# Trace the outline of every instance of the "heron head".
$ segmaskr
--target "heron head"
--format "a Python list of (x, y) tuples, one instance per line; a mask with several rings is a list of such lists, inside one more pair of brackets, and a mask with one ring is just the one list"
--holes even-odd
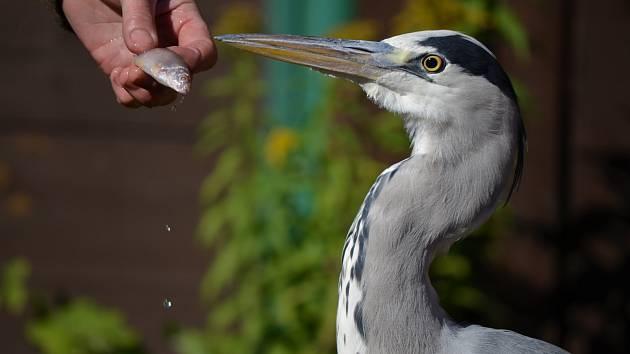
[(379, 42), (284, 35), (252, 34), (222, 35), (214, 38), (231, 45), (258, 54), (279, 60), (303, 65), (330, 75), (347, 78), (361, 85), (371, 98), (391, 111), (430, 118), (463, 115), (456, 110), (464, 110), (468, 113), (480, 105), (498, 105), (503, 101), (515, 101), (515, 96), (511, 83), (492, 53), (482, 44), (472, 37), (453, 31), (439, 30), (409, 33), (389, 38)]
[[(349, 79), (359, 84), (370, 98), (381, 106), (404, 117), (406, 125), (414, 146), (414, 152), (426, 152), (439, 146), (440, 154), (457, 155), (461, 151), (478, 148), (483, 141), (505, 140), (516, 162), (517, 180), (520, 173), (525, 137), (515, 94), (509, 79), (494, 56), (483, 44), (471, 37), (454, 31), (439, 30), (409, 33), (389, 38), (379, 42), (284, 35), (252, 34), (222, 35), (214, 38), (239, 48), (278, 60), (303, 65), (324, 73)], [(419, 142), (418, 134), (430, 132), (431, 137)]]

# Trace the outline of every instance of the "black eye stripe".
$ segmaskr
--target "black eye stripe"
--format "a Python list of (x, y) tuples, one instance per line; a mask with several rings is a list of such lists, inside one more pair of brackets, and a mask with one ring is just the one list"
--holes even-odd
[(457, 65), (470, 74), (484, 77), (491, 83), (498, 87), (505, 95), (513, 99), (517, 98), (508, 77), (494, 57), (483, 48), (460, 35), (430, 37), (417, 43), (422, 46), (435, 48), (435, 50), (448, 59), (448, 63)]

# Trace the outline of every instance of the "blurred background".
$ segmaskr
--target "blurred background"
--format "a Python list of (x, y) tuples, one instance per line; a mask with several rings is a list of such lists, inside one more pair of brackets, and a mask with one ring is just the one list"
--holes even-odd
[[(409, 154), (400, 119), (375, 108), (352, 83), (322, 77), (301, 68), (266, 61), (219, 46), (220, 58), (215, 69), (195, 77), (192, 93), (175, 108), (127, 110), (117, 106), (108, 82), (73, 35), (60, 29), (46, 1), (6, 2), (0, 27), (4, 45), (0, 62), (2, 109), (0, 116), (0, 351), (7, 354), (222, 353), (334, 353), (337, 279), (344, 236), (368, 188), (380, 171)], [(258, 31), (379, 40), (398, 33), (450, 27), (478, 37), (496, 53), (517, 87), (529, 138), (524, 177), (509, 206), (499, 210), (490, 222), (433, 263), (432, 278), (445, 308), (459, 322), (510, 329), (560, 345), (574, 353), (630, 353), (630, 138), (630, 104), (628, 100), (630, 49), (630, 1), (540, 0), (305, 0), (197, 1), (215, 34)]]

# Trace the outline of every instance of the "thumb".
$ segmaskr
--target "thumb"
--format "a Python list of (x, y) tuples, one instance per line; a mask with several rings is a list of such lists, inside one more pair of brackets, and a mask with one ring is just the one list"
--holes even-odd
[(123, 37), (127, 47), (132, 52), (138, 54), (157, 47), (157, 34), (155, 26), (155, 0), (121, 0), (122, 7), (123, 27)]

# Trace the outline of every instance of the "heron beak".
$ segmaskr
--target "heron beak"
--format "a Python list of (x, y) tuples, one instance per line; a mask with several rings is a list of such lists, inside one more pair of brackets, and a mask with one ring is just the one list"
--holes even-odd
[(227, 34), (213, 37), (217, 40), (241, 49), (277, 60), (303, 65), (330, 75), (344, 77), (359, 82), (373, 81), (392, 69), (400, 67), (406, 64), (406, 55), (387, 43), (358, 40), (351, 40), (285, 35), (259, 34)]

